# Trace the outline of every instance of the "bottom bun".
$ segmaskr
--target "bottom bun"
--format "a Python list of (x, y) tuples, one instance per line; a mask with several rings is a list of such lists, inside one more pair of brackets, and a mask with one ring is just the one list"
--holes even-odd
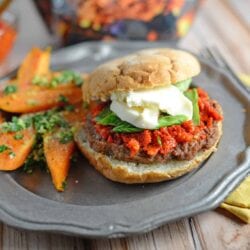
[(95, 168), (97, 170), (108, 179), (118, 182), (130, 184), (141, 183), (150, 183), (159, 182), (176, 178), (185, 174), (200, 166), (200, 163), (209, 157), (212, 152), (216, 151), (216, 147), (219, 140), (222, 134), (222, 124), (221, 122), (218, 123), (219, 133), (217, 140), (211, 148), (198, 152), (196, 156), (191, 160), (184, 160), (182, 161), (172, 160), (167, 163), (145, 164), (129, 162), (122, 161), (114, 159), (106, 155), (97, 152), (92, 149), (86, 139), (83, 128), (79, 128), (75, 134), (75, 138), (80, 150)]

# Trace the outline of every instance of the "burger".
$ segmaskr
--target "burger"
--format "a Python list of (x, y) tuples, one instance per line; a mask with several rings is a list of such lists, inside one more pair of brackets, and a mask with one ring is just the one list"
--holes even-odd
[(147, 183), (158, 182), (173, 179), (187, 173), (196, 168), (215, 151), (219, 140), (222, 134), (222, 110), (218, 102), (210, 98), (206, 91), (199, 87), (194, 87), (191, 79), (200, 73), (200, 64), (194, 56), (184, 51), (164, 48), (144, 50), (121, 58), (110, 61), (96, 68), (89, 76), (83, 87), (83, 96), (84, 102), (88, 103), (89, 108), (83, 125), (76, 130), (75, 138), (82, 153), (99, 172), (107, 178), (121, 183)]

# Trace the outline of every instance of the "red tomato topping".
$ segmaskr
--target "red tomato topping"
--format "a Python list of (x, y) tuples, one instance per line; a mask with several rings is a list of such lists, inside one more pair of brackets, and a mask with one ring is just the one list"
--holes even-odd
[(139, 140), (137, 140), (134, 138), (129, 138), (126, 144), (126, 145), (130, 150), (130, 156), (133, 157), (138, 153), (140, 149), (140, 145), (138, 141)]

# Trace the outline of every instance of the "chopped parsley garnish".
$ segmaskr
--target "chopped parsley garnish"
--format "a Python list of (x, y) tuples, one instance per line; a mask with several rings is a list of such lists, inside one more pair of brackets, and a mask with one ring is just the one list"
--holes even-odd
[(81, 75), (79, 74), (75, 74), (74, 83), (75, 85), (79, 87), (82, 86), (83, 82), (83, 79)]
[[(46, 159), (45, 159), (43, 147), (43, 135), (52, 131), (57, 128), (65, 128), (69, 129), (70, 133), (72, 133), (72, 139), (73, 137), (73, 133), (70, 129), (70, 125), (66, 122), (64, 118), (57, 108), (43, 113), (39, 113), (30, 117), (30, 118), (35, 129), (37, 134), (36, 137), (36, 141), (34, 145), (34, 147), (31, 153), (26, 160), (23, 169), (26, 173), (31, 173), (33, 172), (33, 168), (38, 166), (42, 169), (47, 169)], [(65, 141), (69, 141), (70, 137), (71, 136), (66, 133), (62, 134), (62, 138), (63, 142), (68, 143)]]
[(49, 85), (49, 81), (47, 77), (46, 76), (42, 76), (36, 75), (32, 80), (32, 84), (43, 87), (48, 87)]
[(14, 139), (19, 140), (23, 139), (24, 135), (21, 133), (17, 133), (14, 135)]
[(60, 113), (59, 114), (57, 110), (51, 110), (44, 113), (38, 114), (32, 117), (33, 123), (36, 130), (38, 134), (44, 134), (51, 131), (56, 127), (69, 128), (69, 124), (68, 124)]
[(38, 100), (33, 99), (29, 99), (25, 102), (29, 105), (32, 106), (36, 106), (38, 104)]
[(10, 151), (9, 153), (9, 157), (13, 159), (16, 155), (13, 151)]
[(23, 167), (23, 171), (29, 174), (31, 174), (32, 173), (34, 168), (37, 167), (38, 167), (43, 170), (47, 170), (47, 166), (46, 161), (44, 154), (43, 147), (42, 139), (41, 137), (37, 137), (37, 139), (32, 151), (26, 160)]
[(44, 76), (40, 76), (38, 75), (33, 78), (32, 83), (32, 84), (43, 87), (47, 87), (54, 88), (62, 84), (72, 83), (79, 87), (83, 84), (83, 80), (82, 76), (78, 73), (70, 70), (66, 70), (64, 71), (63, 71), (59, 74), (53, 77), (49, 81), (48, 77)]
[(67, 185), (67, 184), (66, 180), (62, 182), (62, 189), (65, 190)]
[(11, 150), (11, 148), (4, 144), (0, 145), (0, 153), (2, 153), (7, 151), (10, 153), (8, 153), (10, 158), (14, 158), (15, 157), (15, 153)]
[(59, 133), (59, 139), (60, 143), (65, 144), (69, 143), (69, 142), (73, 141), (73, 132), (69, 129), (70, 130), (66, 130)]
[[(22, 169), (27, 173), (32, 173), (34, 168), (40, 167), (39, 168), (47, 170), (47, 165), (44, 153), (43, 144), (43, 139), (44, 134), (51, 133), (56, 133), (57, 138), (61, 143), (65, 144), (73, 141), (73, 129), (70, 125), (66, 120), (62, 112), (64, 109), (57, 108), (48, 111), (24, 116), (20, 117), (13, 117), (11, 121), (2, 123), (0, 126), (1, 133), (14, 133), (12, 137), (16, 140), (20, 140), (24, 138), (23, 130), (33, 127), (36, 132), (36, 140), (33, 147), (32, 151), (26, 159)], [(15, 154), (8, 145), (0, 145), (0, 153), (7, 152), (10, 158), (14, 158)], [(74, 108), (74, 106), (71, 108), (70, 109)]]
[(3, 92), (6, 96), (7, 95), (17, 92), (17, 86), (15, 85), (8, 85), (4, 88)]
[(63, 96), (65, 95), (61, 95), (58, 97), (58, 101), (62, 103), (67, 104), (69, 102), (67, 97)]
[(11, 149), (9, 147), (4, 144), (3, 144), (1, 145), (0, 146), (0, 153), (6, 152), (4, 151)]
[(73, 105), (68, 105), (64, 107), (65, 110), (70, 112), (75, 110), (75, 106)]
[[(22, 118), (14, 117), (13, 116), (12, 121), (8, 122), (5, 122), (0, 125), (0, 128), (1, 132), (5, 133), (12, 132), (19, 132), (32, 126), (33, 125), (35, 129), (38, 134), (44, 134), (48, 132), (51, 132), (54, 128), (59, 127), (66, 128), (70, 128), (69, 124), (68, 123), (64, 118), (61, 113), (59, 113), (57, 109), (55, 109), (46, 112), (28, 116)], [(15, 139), (22, 139), (21, 136), (23, 136), (19, 133), (15, 135), (14, 136)]]
[(13, 117), (11, 122), (5, 122), (0, 125), (0, 127), (1, 131), (6, 133), (9, 132), (17, 132), (25, 129), (31, 126), (32, 124), (32, 123), (31, 119), (27, 118), (26, 119), (24, 118)]

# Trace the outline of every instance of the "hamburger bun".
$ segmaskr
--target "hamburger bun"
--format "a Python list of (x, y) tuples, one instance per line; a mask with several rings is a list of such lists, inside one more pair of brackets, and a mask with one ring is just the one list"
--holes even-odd
[(173, 84), (190, 78), (200, 73), (200, 65), (197, 59), (189, 53), (184, 51), (171, 49), (161, 48), (163, 49), (153, 49), (143, 50), (133, 54), (117, 59), (108, 62), (101, 65), (94, 70), (83, 85), (83, 100), (89, 102), (92, 100), (96, 100), (107, 101), (113, 91), (124, 91), (144, 89), (148, 89)]
[(92, 149), (87, 141), (84, 133), (84, 129), (81, 127), (78, 128), (75, 134), (75, 139), (77, 143), (80, 150), (95, 168), (98, 171), (107, 178), (114, 181), (128, 184), (143, 183), (150, 183), (159, 182), (176, 178), (185, 174), (199, 167), (201, 163), (205, 160), (215, 151), (216, 151), (218, 142), (222, 134), (222, 121), (217, 123), (219, 134), (215, 142), (209, 149), (203, 150), (197, 153), (195, 157), (191, 160), (184, 160), (182, 161), (172, 160), (165, 164), (160, 163), (154, 164), (141, 164), (116, 160), (106, 155), (97, 152)]

